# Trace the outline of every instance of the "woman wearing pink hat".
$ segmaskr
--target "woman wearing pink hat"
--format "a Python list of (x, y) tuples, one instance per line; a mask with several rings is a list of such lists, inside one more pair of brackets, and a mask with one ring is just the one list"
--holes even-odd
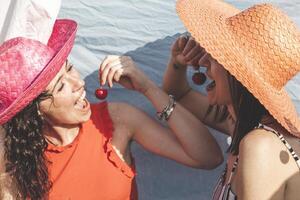
[(8, 40), (0, 46), (0, 124), (4, 127), (0, 134), (5, 142), (0, 149), (5, 156), (1, 155), (0, 180), (0, 187), (2, 198), (10, 197), (36, 199), (137, 199), (134, 177), (135, 177), (134, 165), (129, 148), (131, 140), (135, 140), (148, 150), (157, 154), (189, 166), (199, 168), (213, 168), (223, 161), (220, 149), (216, 142), (204, 125), (193, 115), (180, 105), (176, 105), (173, 97), (168, 95), (159, 88), (140, 71), (134, 65), (131, 59), (127, 57), (108, 56), (101, 66), (101, 83), (116, 81), (128, 88), (141, 92), (152, 102), (158, 113), (159, 118), (166, 121), (172, 129), (167, 129), (136, 108), (127, 104), (102, 102), (97, 104), (90, 104), (85, 97), (84, 82), (67, 58), (73, 46), (77, 25), (73, 20), (57, 20), (47, 46), (36, 40), (19, 37)]
[[(213, 199), (223, 200), (240, 199), (287, 199), (291, 200), (299, 199), (300, 175), (300, 163), (298, 155), (300, 155), (300, 120), (293, 104), (284, 87), (287, 82), (300, 71), (300, 32), (287, 16), (278, 9), (268, 4), (255, 5), (248, 9), (241, 11), (224, 2), (217, 0), (178, 0), (177, 5), (177, 12), (192, 37), (188, 38), (180, 37), (173, 45), (172, 56), (165, 75), (163, 86), (168, 93), (173, 94), (181, 104), (206, 124), (232, 137), (232, 141), (228, 151), (227, 166), (214, 191)], [(206, 87), (207, 95), (191, 90), (186, 78), (187, 64), (198, 68), (202, 66), (206, 68), (206, 76), (212, 80)], [(207, 149), (207, 153), (212, 153)]]

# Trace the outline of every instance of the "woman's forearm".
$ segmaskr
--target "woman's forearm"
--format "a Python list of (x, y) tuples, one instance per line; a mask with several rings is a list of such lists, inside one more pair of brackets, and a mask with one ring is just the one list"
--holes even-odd
[(166, 71), (164, 75), (163, 81), (163, 85), (162, 87), (164, 91), (175, 96), (177, 98), (181, 97), (185, 92), (189, 90), (190, 87), (188, 83), (186, 75), (187, 67), (188, 66), (181, 66), (177, 64), (175, 64), (174, 59), (171, 57), (168, 64)]
[[(219, 165), (223, 160), (223, 158), (221, 150), (215, 139), (211, 134), (204, 124), (199, 120), (192, 114), (179, 104), (177, 104), (170, 117), (168, 121), (167, 121), (169, 126), (183, 148), (186, 153), (193, 159), (198, 161), (203, 164), (203, 168), (213, 168)], [(168, 105), (169, 101), (169, 96), (152, 82), (151, 85), (147, 91), (146, 90), (145, 96), (150, 100), (157, 111), (161, 111)]]

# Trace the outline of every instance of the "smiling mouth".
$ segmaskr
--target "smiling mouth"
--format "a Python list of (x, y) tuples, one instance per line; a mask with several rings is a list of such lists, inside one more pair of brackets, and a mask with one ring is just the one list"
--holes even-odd
[(86, 91), (83, 91), (82, 95), (81, 95), (77, 101), (75, 103), (75, 108), (79, 109), (83, 109), (86, 108), (87, 104), (88, 106), (88, 103), (85, 97), (86, 97)]
[(213, 90), (215, 88), (216, 84), (215, 80), (213, 80), (207, 85), (206, 90), (209, 91)]

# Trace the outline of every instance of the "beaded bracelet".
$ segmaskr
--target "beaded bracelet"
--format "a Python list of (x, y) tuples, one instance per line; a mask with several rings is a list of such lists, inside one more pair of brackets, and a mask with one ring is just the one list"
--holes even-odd
[(173, 95), (169, 95), (169, 104), (162, 110), (164, 111), (158, 112), (157, 111), (157, 116), (160, 121), (167, 121), (170, 117), (175, 107), (176, 103), (175, 99)]

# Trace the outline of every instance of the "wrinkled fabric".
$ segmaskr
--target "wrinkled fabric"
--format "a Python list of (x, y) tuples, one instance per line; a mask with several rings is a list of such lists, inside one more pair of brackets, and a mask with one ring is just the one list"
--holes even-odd
[[(87, 95), (88, 99), (93, 102), (99, 102), (94, 95), (95, 88), (99, 87), (98, 76), (98, 66), (107, 54), (126, 54), (131, 56), (139, 67), (157, 84), (161, 85), (164, 71), (170, 55), (171, 44), (178, 36), (186, 31), (176, 13), (175, 6), (175, 0), (164, 1), (160, 0), (74, 0), (70, 1), (64, 0), (59, 15), (63, 18), (71, 17), (79, 23), (79, 27), (75, 45), (69, 59), (80, 72), (86, 83)], [(205, 200), (210, 199), (216, 181), (222, 172), (224, 165), (212, 171), (196, 170), (188, 168), (171, 161), (159, 157), (145, 151), (133, 142), (133, 151), (137, 168), (137, 180), (140, 199), (145, 200)], [(142, 109), (155, 118), (156, 111), (146, 98), (136, 92), (126, 90), (117, 84), (108, 90), (108, 101), (119, 101), (128, 102)], [(279, 0), (224, 0), (242, 9), (244, 9), (255, 3), (270, 2), (285, 11), (296, 23), (300, 28), (300, 0), (294, 0), (287, 1)], [(288, 83), (287, 88), (300, 114), (300, 74)], [(211, 130), (224, 151), (228, 148), (225, 135), (218, 133), (214, 130)], [(199, 87), (190, 82), (191, 86), (195, 89), (204, 92), (206, 84)], [(189, 69), (187, 78), (191, 81), (193, 70)]]
[(52, 29), (60, 8), (61, 0), (4, 0), (0, 0), (0, 44), (9, 39), (20, 36), (38, 40), (46, 45), (52, 32)]

